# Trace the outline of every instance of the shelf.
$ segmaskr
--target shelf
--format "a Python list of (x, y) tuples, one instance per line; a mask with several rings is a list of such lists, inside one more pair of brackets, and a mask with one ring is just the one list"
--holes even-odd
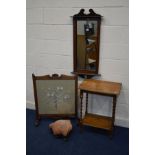
[(82, 124), (90, 126), (104, 129), (109, 130), (113, 129), (112, 128), (112, 118), (110, 117), (97, 115), (95, 114), (85, 114), (87, 115), (83, 118), (85, 119), (82, 119)]
[[(73, 74), (80, 75), (88, 75), (101, 76), (101, 74), (88, 72), (87, 73), (82, 71), (82, 69), (80, 72), (76, 72), (72, 71), (71, 73)], [(85, 70), (84, 69), (84, 71), (85, 71)]]

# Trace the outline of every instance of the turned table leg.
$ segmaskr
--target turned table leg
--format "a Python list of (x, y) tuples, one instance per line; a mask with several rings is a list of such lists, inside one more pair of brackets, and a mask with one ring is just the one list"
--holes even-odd
[(116, 103), (116, 96), (113, 96), (113, 101), (112, 114), (112, 125), (110, 133), (111, 137), (112, 137), (113, 132), (114, 128), (115, 117)]
[(88, 112), (88, 93), (86, 93), (86, 115)]
[(80, 98), (81, 104), (80, 108), (81, 106), (80, 111), (80, 129), (82, 132), (82, 113), (83, 101), (82, 102), (83, 98), (83, 92), (84, 91), (80, 90)]

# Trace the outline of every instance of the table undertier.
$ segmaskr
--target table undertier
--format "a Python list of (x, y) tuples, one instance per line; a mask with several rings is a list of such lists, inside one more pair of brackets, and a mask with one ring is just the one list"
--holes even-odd
[(90, 113), (86, 114), (84, 118), (82, 120), (82, 124), (98, 128), (106, 129), (107, 130), (111, 130), (112, 128), (112, 117), (102, 116), (94, 114), (88, 114)]

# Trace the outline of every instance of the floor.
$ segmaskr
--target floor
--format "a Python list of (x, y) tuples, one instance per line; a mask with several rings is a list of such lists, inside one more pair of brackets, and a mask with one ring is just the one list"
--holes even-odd
[(26, 154), (29, 155), (128, 155), (129, 153), (129, 129), (127, 128), (120, 127), (116, 126), (115, 128), (114, 135), (112, 139), (110, 139), (106, 131), (103, 130), (85, 126), (82, 133), (80, 133), (80, 129), (77, 125), (77, 120), (73, 119), (71, 119), (72, 124), (73, 128), (72, 132), (67, 140), (65, 140), (62, 138), (57, 138), (51, 134), (50, 129), (49, 131), (48, 125), (55, 120), (49, 119), (42, 119), (39, 126), (35, 127), (34, 123), (35, 119), (35, 112), (36, 111), (27, 109), (26, 112)]

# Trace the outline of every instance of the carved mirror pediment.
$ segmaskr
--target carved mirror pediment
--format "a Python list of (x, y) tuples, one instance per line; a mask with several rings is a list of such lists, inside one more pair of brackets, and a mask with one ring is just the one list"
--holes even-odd
[(74, 68), (73, 72), (76, 74), (80, 75), (96, 75), (98, 74), (99, 64), (99, 53), (100, 39), (100, 35), (101, 15), (97, 14), (91, 9), (89, 9), (89, 14), (85, 14), (84, 11), (86, 10), (82, 9), (81, 9), (79, 13), (74, 15), (73, 18), (73, 39), (74, 55), (73, 53), (74, 59)]

